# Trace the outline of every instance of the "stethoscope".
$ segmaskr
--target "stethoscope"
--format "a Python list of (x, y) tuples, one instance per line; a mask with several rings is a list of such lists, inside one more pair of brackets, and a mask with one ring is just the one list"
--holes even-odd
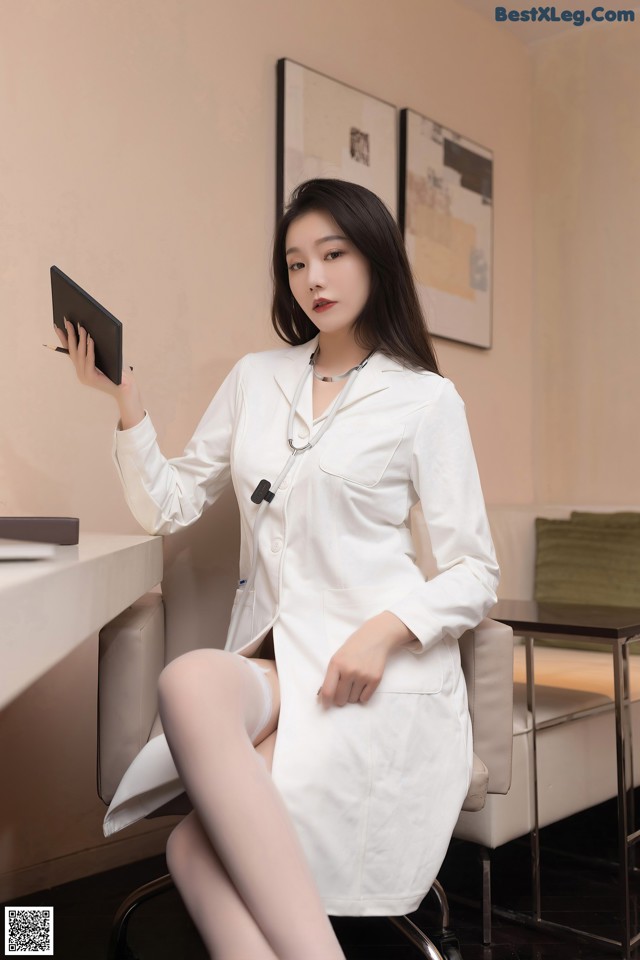
[(251, 571), (246, 580), (241, 580), (237, 586), (243, 588), (241, 595), (232, 612), (225, 650), (232, 650), (241, 614), (254, 582), (257, 568), (259, 532), (266, 507), (273, 499), (282, 482), (293, 465), (296, 457), (315, 446), (328, 429), (347, 396), (359, 372), (365, 366), (375, 350), (373, 350), (355, 367), (350, 372), (345, 385), (338, 395), (337, 401), (323, 425), (313, 437), (304, 446), (296, 447), (293, 441), (293, 427), (299, 399), (308, 377), (311, 374), (319, 348), (319, 344), (311, 354), (307, 365), (296, 390), (290, 409), (287, 433), (289, 446), (292, 452), (281, 472), (272, 484), (266, 479), (260, 480), (251, 496), (251, 501), (260, 505), (253, 526), (253, 551)]

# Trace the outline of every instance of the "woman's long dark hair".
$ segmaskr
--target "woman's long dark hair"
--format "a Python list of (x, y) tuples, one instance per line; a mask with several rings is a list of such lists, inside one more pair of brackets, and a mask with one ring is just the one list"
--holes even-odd
[(294, 189), (289, 203), (276, 227), (273, 246), (272, 273), (274, 288), (271, 315), (272, 323), (278, 336), (289, 344), (300, 345), (312, 339), (319, 330), (300, 307), (291, 293), (285, 251), (286, 233), (291, 222), (309, 211), (324, 211), (332, 217), (347, 237), (369, 261), (371, 281), (369, 298), (354, 325), (354, 339), (359, 346), (369, 351), (375, 349), (408, 367), (440, 373), (432, 343), (419, 301), (401, 233), (388, 208), (373, 192), (358, 184), (344, 180), (314, 178), (301, 183)]

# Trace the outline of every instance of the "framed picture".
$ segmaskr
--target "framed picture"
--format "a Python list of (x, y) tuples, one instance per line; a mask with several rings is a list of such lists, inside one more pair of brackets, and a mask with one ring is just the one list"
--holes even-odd
[(399, 220), (422, 305), (431, 334), (483, 348), (492, 346), (493, 172), (493, 156), (490, 150), (409, 109), (400, 112), (400, 165)]
[(379, 195), (397, 220), (397, 112), (395, 106), (299, 64), (284, 57), (277, 62), (277, 168), (276, 205), (277, 217), (283, 212), (293, 190), (299, 183), (314, 177), (331, 177), (359, 183)]

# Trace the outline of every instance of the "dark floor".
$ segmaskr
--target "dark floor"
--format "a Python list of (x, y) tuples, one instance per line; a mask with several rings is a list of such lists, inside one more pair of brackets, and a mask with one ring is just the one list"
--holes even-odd
[[(541, 831), (544, 848), (542, 860), (543, 917), (619, 940), (618, 872), (606, 866), (607, 858), (616, 859), (616, 811), (613, 803), (607, 803)], [(620, 950), (605, 952), (601, 947), (531, 929), (494, 917), (492, 947), (482, 947), (480, 907), (464, 901), (479, 898), (481, 876), (477, 850), (471, 845), (453, 841), (440, 876), (451, 898), (452, 925), (458, 937), (463, 960), (597, 960), (622, 955)], [(59, 960), (106, 960), (110, 922), (120, 903), (135, 887), (167, 872), (163, 855), (21, 898), (11, 905), (54, 905), (55, 957)], [(202, 943), (174, 887), (139, 907), (129, 925), (129, 944), (138, 960), (208, 960)], [(384, 918), (331, 918), (348, 960), (416, 960), (421, 954)], [(529, 844), (525, 841), (513, 841), (493, 853), (494, 903), (525, 910), (529, 901)], [(431, 895), (411, 917), (428, 933), (438, 931)], [(575, 857), (587, 846), (603, 860), (598, 864), (588, 864)], [(640, 898), (640, 880), (632, 878), (634, 914), (637, 923)]]

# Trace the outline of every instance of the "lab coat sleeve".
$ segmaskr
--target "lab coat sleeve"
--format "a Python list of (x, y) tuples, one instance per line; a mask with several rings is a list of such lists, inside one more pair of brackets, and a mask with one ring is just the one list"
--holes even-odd
[(422, 584), (388, 607), (416, 636), (405, 647), (418, 654), (431, 647), (446, 635), (457, 638), (480, 622), (496, 601), (499, 573), (463, 401), (450, 380), (443, 378), (444, 382), (437, 398), (426, 407), (415, 434), (411, 463), (411, 480), (419, 497), (429, 533), (438, 575)]
[(242, 406), (241, 371), (244, 357), (236, 363), (219, 388), (202, 417), (181, 456), (170, 459), (165, 458), (158, 445), (156, 432), (147, 411), (139, 423), (126, 430), (115, 429), (112, 448), (112, 456), (123, 487), (126, 501), (132, 513), (148, 534), (170, 534), (195, 522), (206, 508), (215, 502), (230, 480), (230, 454), (232, 440)]

